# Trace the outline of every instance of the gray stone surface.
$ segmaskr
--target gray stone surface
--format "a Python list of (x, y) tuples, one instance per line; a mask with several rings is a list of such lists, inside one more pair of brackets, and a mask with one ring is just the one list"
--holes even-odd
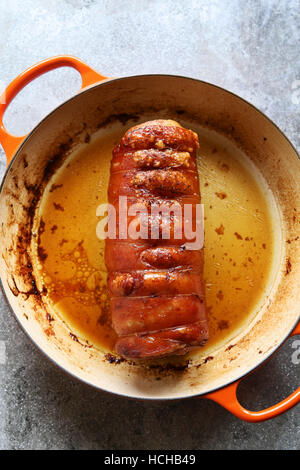
[[(77, 55), (106, 76), (116, 76), (158, 72), (185, 75), (203, 79), (232, 90), (258, 106), (279, 125), (295, 145), (299, 148), (300, 65), (299, 60), (299, 19), (300, 4), (298, 0), (82, 0), (0, 0), (0, 87), (10, 82), (17, 74), (40, 59), (62, 53)], [(164, 403), (138, 402), (114, 397), (98, 392), (72, 380), (42, 356), (19, 329), (4, 300), (0, 296), (0, 449), (223, 449), (296, 449), (299, 445), (299, 407), (272, 421), (255, 425), (241, 422), (212, 402), (197, 399)], [(20, 134), (27, 131), (60, 102), (76, 91), (80, 82), (75, 71), (55, 71), (38, 80), (21, 94), (8, 111), (5, 121), (9, 129)], [(253, 409), (260, 409), (283, 398), (299, 384), (299, 366), (292, 365), (292, 343), (291, 339), (272, 360), (242, 383), (239, 394), (242, 403)], [(1, 173), (5, 168), (4, 155), (1, 150)]]

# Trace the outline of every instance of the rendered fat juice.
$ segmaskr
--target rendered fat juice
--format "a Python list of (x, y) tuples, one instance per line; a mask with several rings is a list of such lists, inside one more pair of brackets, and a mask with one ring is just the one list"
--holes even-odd
[[(74, 334), (102, 350), (112, 352), (116, 337), (111, 325), (106, 283), (107, 274), (104, 259), (105, 241), (99, 240), (96, 234), (97, 219), (96, 212), (98, 206), (106, 202), (112, 150), (127, 129), (113, 126), (109, 131), (101, 132), (85, 145), (71, 155), (49, 183), (40, 206), (34, 229), (39, 235), (35, 240), (35, 268), (38, 273), (39, 282), (47, 291), (46, 299), (50, 308), (55, 310)], [(274, 245), (273, 240), (273, 225), (263, 180), (249, 160), (228, 140), (212, 132), (199, 128), (193, 128), (199, 135), (200, 146), (198, 160), (201, 193), (205, 219), (205, 256), (204, 267), (210, 338), (203, 350), (207, 352), (215, 349), (222, 343), (234, 338), (243, 325), (251, 320), (264, 296), (269, 282)], [(189, 129), (189, 124), (181, 123)]]

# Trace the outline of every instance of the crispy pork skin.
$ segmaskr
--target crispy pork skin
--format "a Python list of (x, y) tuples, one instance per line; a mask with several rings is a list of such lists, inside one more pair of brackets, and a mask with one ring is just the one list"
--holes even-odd
[[(184, 230), (179, 238), (175, 229), (180, 225), (179, 215), (174, 214), (168, 221), (170, 228), (169, 236), (163, 236), (166, 219), (162, 213), (149, 214), (143, 219), (137, 214), (126, 214), (127, 225), (133, 223), (140, 228), (146, 219), (147, 229), (141, 238), (133, 239), (127, 234), (121, 236), (119, 217), (120, 213), (119, 204), (120, 196), (126, 196), (129, 204), (143, 204), (148, 210), (163, 204), (168, 207), (175, 203), (183, 210), (185, 204), (191, 204), (193, 223), (196, 216), (196, 205), (200, 203), (200, 193), (196, 159), (196, 153), (199, 145), (197, 134), (180, 126), (177, 122), (169, 120), (157, 120), (138, 125), (128, 130), (113, 152), (108, 197), (109, 203), (115, 207), (117, 216), (116, 239), (106, 239), (105, 259), (108, 272), (108, 282), (113, 326), (118, 336), (115, 348), (117, 353), (123, 357), (137, 359), (147, 359), (187, 353), (192, 347), (204, 345), (208, 338), (208, 329), (203, 278), (203, 248), (195, 250), (185, 248), (186, 238)], [(151, 237), (156, 226), (156, 237)]]

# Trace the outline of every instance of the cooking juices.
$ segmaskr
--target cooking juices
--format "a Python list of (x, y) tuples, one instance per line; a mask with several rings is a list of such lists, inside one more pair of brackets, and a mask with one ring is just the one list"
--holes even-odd
[[(210, 339), (205, 347), (200, 350), (207, 354), (222, 344), (231, 340), (250, 322), (266, 299), (271, 277), (274, 244), (273, 240), (272, 201), (262, 178), (248, 158), (229, 141), (213, 132), (194, 127), (199, 136), (200, 146), (198, 161), (200, 184), (205, 220), (205, 252), (204, 273), (210, 334)], [(99, 220), (96, 215), (97, 207), (106, 202), (112, 149), (120, 140), (126, 129), (119, 126), (100, 133), (69, 158), (48, 184), (36, 218), (34, 244), (35, 266), (39, 287), (45, 291), (49, 310), (55, 311), (74, 335), (107, 352), (112, 352), (116, 336), (111, 327), (109, 305), (106, 284), (107, 275), (104, 260), (105, 241), (97, 239), (96, 227)], [(188, 123), (180, 122), (185, 127), (190, 128)]]

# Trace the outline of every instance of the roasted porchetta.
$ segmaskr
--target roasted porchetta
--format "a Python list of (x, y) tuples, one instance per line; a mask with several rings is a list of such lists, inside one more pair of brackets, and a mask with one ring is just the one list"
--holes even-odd
[[(115, 346), (116, 353), (126, 358), (143, 359), (185, 354), (193, 347), (204, 345), (208, 338), (208, 329), (203, 278), (203, 248), (190, 250), (184, 230), (179, 238), (175, 236), (178, 221), (174, 214), (168, 220), (170, 224), (170, 237), (162, 238), (162, 231), (166, 221), (162, 213), (151, 214), (149, 210), (147, 216), (139, 220), (138, 228), (148, 221), (147, 230), (148, 237), (134, 239), (127, 234), (120, 236), (120, 222), (118, 222), (116, 239), (106, 239), (105, 258), (108, 274), (108, 285), (113, 326), (118, 336)], [(127, 197), (128, 205), (141, 204), (148, 209), (161, 205), (168, 207), (175, 203), (183, 209), (185, 204), (190, 204), (192, 219), (196, 218), (196, 206), (200, 204), (199, 182), (196, 161), (196, 153), (199, 146), (197, 134), (170, 120), (156, 120), (140, 124), (128, 130), (113, 151), (108, 196), (108, 201), (115, 209), (118, 217), (120, 210), (120, 196)], [(149, 236), (154, 225), (157, 229), (158, 237), (154, 239)], [(139, 216), (127, 214), (127, 226)], [(195, 220), (191, 220), (193, 227)]]

